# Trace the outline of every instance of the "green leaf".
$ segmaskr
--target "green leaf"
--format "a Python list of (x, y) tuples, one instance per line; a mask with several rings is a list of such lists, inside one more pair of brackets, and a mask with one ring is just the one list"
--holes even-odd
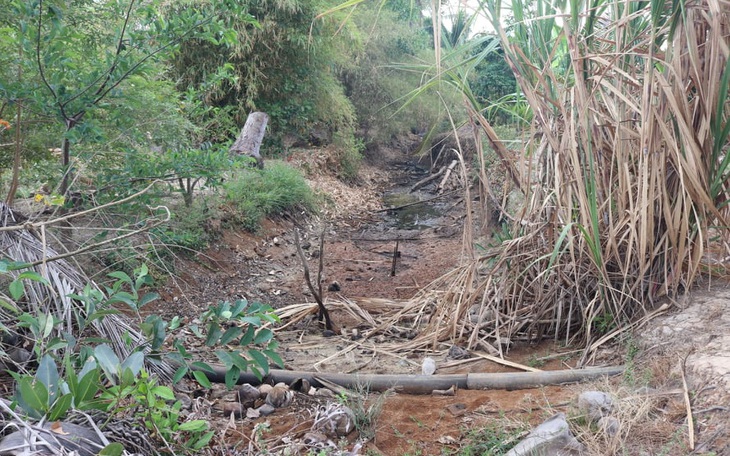
[(21, 280), (15, 280), (10, 283), (8, 288), (11, 296), (13, 300), (17, 301), (23, 297), (24, 293), (24, 286)]
[(265, 328), (258, 331), (253, 341), (254, 344), (263, 344), (267, 342), (272, 339), (274, 335), (272, 331), (266, 328)]
[(283, 369), (284, 367), (284, 363), (282, 359), (275, 351), (266, 349), (263, 352), (273, 363), (276, 368)]
[(264, 372), (268, 372), (269, 366), (268, 359), (264, 354), (257, 350), (249, 350), (248, 353), (256, 364), (262, 368)]
[(193, 371), (193, 375), (197, 382), (202, 386), (206, 388), (211, 388), (212, 386), (211, 382), (210, 381), (204, 373), (200, 371)]
[(227, 388), (230, 389), (234, 387), (237, 383), (240, 377), (241, 370), (235, 365), (226, 371), (225, 378), (225, 383)]
[(22, 400), (31, 410), (26, 409), (25, 411), (29, 413), (35, 413), (42, 416), (48, 409), (48, 392), (45, 386), (40, 382), (30, 377), (23, 377), (18, 383), (18, 392), (17, 392)]
[(41, 283), (45, 285), (49, 285), (50, 287), (50, 282), (38, 273), (34, 271), (26, 271), (20, 274), (19, 274), (16, 280), (22, 280), (26, 279)]
[(191, 363), (191, 365), (197, 369), (212, 373), (215, 373), (215, 371), (209, 364), (202, 362), (196, 361)]
[(225, 331), (221, 337), (219, 342), (221, 345), (225, 345), (236, 339), (240, 337), (243, 331), (238, 326), (234, 326), (229, 328)]
[(116, 382), (116, 378), (120, 371), (120, 360), (108, 344), (101, 344), (94, 348), (94, 357), (106, 374), (110, 381)]
[(186, 375), (189, 370), (187, 366), (180, 366), (182, 367), (178, 368), (172, 378), (172, 384), (176, 384)]
[(18, 314), (22, 311), (14, 304), (16, 303), (6, 301), (2, 299), (0, 299), (0, 307), (4, 308), (5, 309), (14, 314)]
[(204, 420), (192, 420), (183, 423), (179, 425), (179, 431), (203, 431), (209, 428), (208, 422)]
[(129, 284), (130, 286), (133, 285), (133, 282), (129, 275), (122, 271), (115, 271), (113, 272), (108, 274), (109, 277), (118, 279), (120, 281)]
[(226, 368), (227, 368), (233, 365), (233, 359), (230, 352), (222, 350), (218, 350), (214, 351), (214, 353), (223, 364)]
[(65, 416), (67, 412), (72, 406), (73, 398), (72, 394), (68, 393), (61, 396), (54, 402), (49, 413), (48, 418), (51, 421), (55, 421)]
[(209, 327), (209, 332), (204, 345), (211, 346), (216, 344), (221, 336), (222, 332), (220, 326), (216, 322), (212, 322)]
[(239, 345), (243, 346), (247, 346), (251, 344), (255, 336), (256, 329), (253, 325), (249, 325), (246, 330), (246, 332), (239, 342)]
[(125, 450), (123, 445), (117, 442), (113, 442), (108, 445), (101, 450), (98, 454), (98, 456), (121, 456)]
[(152, 389), (152, 393), (158, 397), (165, 400), (174, 401), (176, 398), (174, 393), (169, 387), (158, 385)]
[(94, 398), (98, 392), (102, 390), (102, 387), (97, 369), (93, 369), (85, 373), (81, 378), (78, 383), (77, 389), (74, 393), (74, 406), (79, 407), (84, 403)]
[(147, 293), (140, 298), (136, 307), (141, 308), (147, 304), (160, 298), (160, 294), (153, 292), (149, 292), (151, 293)]
[(54, 402), (58, 390), (59, 376), (58, 369), (54, 360), (50, 355), (46, 354), (42, 358), (38, 366), (36, 373), (36, 379), (43, 384), (48, 392), (50, 402)]
[(123, 361), (121, 365), (122, 369), (130, 369), (135, 377), (140, 373), (144, 366), (144, 360), (145, 358), (143, 353), (138, 351), (133, 353), (127, 358)]
[(215, 434), (215, 432), (214, 431), (210, 431), (198, 439), (196, 441), (192, 446), (192, 449), (197, 451), (207, 446), (211, 439)]

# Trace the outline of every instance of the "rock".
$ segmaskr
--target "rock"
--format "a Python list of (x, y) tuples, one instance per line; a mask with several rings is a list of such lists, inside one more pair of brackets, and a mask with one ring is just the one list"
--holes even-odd
[(431, 358), (429, 357), (425, 357), (422, 363), (422, 374), (425, 375), (432, 375), (435, 373), (436, 369), (436, 365), (435, 361)]
[(342, 288), (338, 281), (333, 281), (328, 287), (328, 291), (331, 292), (337, 292), (341, 291)]
[(457, 360), (466, 358), (469, 356), (469, 352), (465, 349), (456, 345), (452, 345), (449, 349), (448, 354), (448, 358)]
[(268, 384), (262, 384), (258, 387), (261, 396), (266, 396), (273, 388), (273, 386)]
[(310, 382), (304, 378), (296, 378), (288, 387), (293, 391), (300, 392), (304, 394), (308, 394), (311, 388)]
[(317, 390), (316, 391), (314, 395), (315, 396), (333, 398), (337, 395), (331, 390), (327, 388), (321, 388)]
[(244, 383), (237, 388), (237, 398), (239, 403), (246, 408), (254, 406), (255, 401), (259, 399), (261, 395), (261, 393), (259, 389), (247, 383)]
[(448, 406), (446, 408), (452, 415), (456, 417), (464, 415), (466, 413), (467, 409), (466, 405), (462, 403), (456, 403)]
[(313, 430), (319, 431), (332, 438), (339, 437), (344, 437), (353, 431), (355, 427), (355, 417), (354, 413), (350, 408), (343, 404), (330, 402), (325, 406), (320, 406), (314, 419)]
[(232, 413), (235, 417), (240, 418), (244, 413), (245, 407), (242, 407), (242, 405), (236, 402), (224, 402), (221, 407), (222, 414), (225, 416), (230, 416)]
[(617, 436), (620, 430), (620, 423), (618, 419), (614, 417), (610, 416), (602, 416), (598, 421), (598, 426), (607, 436), (612, 438)]
[(293, 396), (293, 392), (288, 389), (290, 388), (283, 386), (274, 386), (271, 391), (267, 394), (265, 402), (275, 408), (282, 408), (287, 406), (291, 403)]
[(610, 395), (599, 391), (587, 391), (580, 394), (578, 398), (578, 409), (592, 422), (596, 422), (601, 418), (610, 414), (613, 408), (613, 400)]
[(529, 435), (508, 452), (505, 456), (558, 456), (579, 455), (582, 449), (582, 446), (571, 433), (564, 414), (560, 412), (550, 418), (529, 433)]
[(323, 337), (328, 338), (335, 336), (336, 334), (334, 331), (327, 329), (322, 332)]
[(255, 410), (261, 415), (259, 416), (267, 416), (271, 414), (275, 411), (275, 407), (272, 406), (268, 404), (264, 404), (259, 407)]

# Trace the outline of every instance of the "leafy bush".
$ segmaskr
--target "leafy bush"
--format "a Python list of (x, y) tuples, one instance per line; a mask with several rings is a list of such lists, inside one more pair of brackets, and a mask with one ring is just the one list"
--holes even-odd
[(293, 210), (314, 211), (316, 206), (315, 201), (315, 196), (300, 173), (293, 168), (280, 162), (269, 162), (264, 170), (247, 169), (241, 171), (224, 184), (224, 195), (226, 202), (236, 210), (232, 220), (249, 230), (253, 231), (257, 230), (263, 217), (281, 214)]

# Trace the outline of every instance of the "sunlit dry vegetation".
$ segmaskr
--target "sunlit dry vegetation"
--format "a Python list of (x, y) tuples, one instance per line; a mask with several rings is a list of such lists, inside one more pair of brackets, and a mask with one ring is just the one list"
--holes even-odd
[[(505, 147), (468, 92), (468, 81), (447, 67), (443, 80), (462, 89), (479, 136), (486, 137), (514, 183), (514, 191), (524, 194), (525, 207), (509, 215), (511, 238), (491, 250), (474, 253), (474, 258), (424, 292), (437, 298), (437, 315), (415, 345), (426, 344), (458, 335), (467, 336), (472, 347), (499, 337), (537, 339), (547, 336), (592, 344), (601, 335), (649, 312), (658, 297), (675, 296), (692, 286), (699, 273), (711, 265), (708, 247), (726, 237), (727, 216), (728, 138), (728, 37), (730, 33), (729, 5), (713, 0), (699, 1), (537, 2), (526, 4), (516, 0), (510, 4), (489, 0), (482, 2), (478, 13), (488, 18), (532, 112), (532, 124), (520, 154)], [(507, 31), (501, 19), (508, 9), (514, 16), (514, 25)], [(483, 188), (488, 188), (487, 173), (481, 171)]]

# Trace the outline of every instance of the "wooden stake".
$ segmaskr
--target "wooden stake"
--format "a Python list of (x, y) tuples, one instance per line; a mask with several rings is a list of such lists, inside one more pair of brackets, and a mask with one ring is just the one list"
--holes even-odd
[(390, 274), (392, 277), (396, 275), (396, 267), (398, 254), (399, 240), (400, 239), (396, 239), (395, 247), (394, 250), (393, 254), (391, 270), (391, 274)]

